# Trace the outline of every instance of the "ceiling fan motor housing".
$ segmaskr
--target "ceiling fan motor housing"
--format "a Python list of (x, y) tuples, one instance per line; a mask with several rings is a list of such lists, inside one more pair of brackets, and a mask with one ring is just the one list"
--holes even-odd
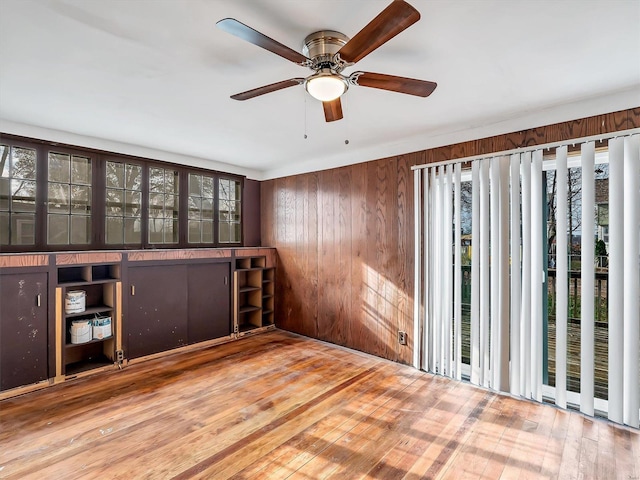
[(339, 32), (328, 30), (322, 30), (308, 35), (305, 39), (302, 53), (312, 61), (311, 69), (316, 70), (328, 68), (338, 73), (347, 65), (335, 62), (335, 54), (349, 41), (349, 37)]

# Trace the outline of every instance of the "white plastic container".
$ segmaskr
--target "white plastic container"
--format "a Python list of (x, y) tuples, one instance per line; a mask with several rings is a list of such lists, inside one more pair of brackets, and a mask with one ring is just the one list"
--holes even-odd
[(86, 307), (86, 291), (77, 290), (79, 291), (70, 291), (66, 293), (65, 300), (65, 311), (67, 314), (80, 313), (85, 311)]
[(100, 340), (110, 337), (112, 335), (111, 322), (111, 317), (98, 317), (100, 318), (95, 318), (92, 322), (93, 339)]
[(70, 331), (71, 335), (71, 344), (80, 344), (88, 342), (92, 340), (92, 327), (91, 320), (74, 320), (72, 322)]

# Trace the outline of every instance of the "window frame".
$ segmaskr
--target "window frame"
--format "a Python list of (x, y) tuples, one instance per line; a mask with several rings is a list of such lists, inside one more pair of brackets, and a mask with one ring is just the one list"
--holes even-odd
[[(164, 161), (122, 154), (0, 133), (0, 144), (13, 148), (18, 147), (34, 149), (37, 157), (36, 180), (35, 241), (33, 245), (0, 245), (0, 253), (50, 252), (69, 251), (102, 250), (178, 249), (193, 248), (232, 248), (244, 246), (244, 236), (245, 208), (241, 210), (240, 230), (241, 238), (239, 242), (231, 243), (219, 243), (218, 217), (219, 201), (218, 184), (220, 178), (232, 179), (240, 183), (240, 203), (244, 203), (245, 176), (197, 167), (186, 166)], [(48, 212), (48, 160), (49, 152), (68, 154), (90, 158), (91, 162), (91, 221), (90, 242), (86, 244), (73, 244), (51, 245), (47, 244)], [(133, 244), (106, 244), (106, 170), (107, 162), (139, 165), (142, 170), (141, 242)], [(149, 168), (176, 170), (179, 191), (178, 210), (178, 242), (169, 244), (150, 242), (148, 236), (149, 206)], [(215, 186), (213, 230), (214, 239), (213, 243), (188, 243), (188, 181), (190, 173), (213, 177)]]

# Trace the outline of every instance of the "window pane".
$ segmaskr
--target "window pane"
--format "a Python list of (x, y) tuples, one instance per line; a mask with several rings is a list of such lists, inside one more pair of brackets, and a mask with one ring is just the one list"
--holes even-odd
[(142, 174), (142, 170), (140, 166), (136, 165), (132, 165), (126, 164), (126, 179), (125, 188), (129, 190), (141, 190)]
[(124, 188), (124, 164), (120, 163), (112, 162), (106, 162), (106, 184), (108, 188)]
[(107, 215), (122, 216), (123, 210), (124, 190), (119, 190), (107, 189), (106, 194), (106, 207), (105, 205)]
[(164, 170), (159, 168), (149, 168), (149, 192), (164, 192)]
[(70, 156), (67, 154), (49, 153), (48, 179), (52, 182), (69, 183), (70, 181)]
[(241, 215), (240, 208), (240, 202), (235, 201), (237, 202), (229, 202), (230, 210), (230, 217), (232, 221), (240, 222)]
[(12, 180), (11, 184), (12, 188), (11, 197), (12, 195), (11, 210), (14, 212), (35, 212), (36, 182), (32, 181), (16, 180)]
[(165, 173), (165, 193), (169, 194), (178, 193), (178, 176), (177, 172), (167, 170)]
[(58, 213), (70, 213), (70, 185), (51, 183), (48, 188), (48, 211)]
[(178, 228), (177, 221), (170, 219), (166, 219), (164, 226), (165, 229), (164, 234), (164, 243), (177, 243), (178, 239)]
[(230, 209), (229, 202), (227, 201), (220, 200), (219, 203), (219, 221), (222, 222), (227, 222), (230, 220), (229, 209)]
[(202, 182), (202, 196), (210, 198), (214, 198), (214, 186), (213, 177), (208, 177), (204, 176)]
[(219, 222), (219, 242), (222, 243), (229, 243), (230, 239), (230, 227), (229, 223), (224, 222), (226, 223), (221, 222), (220, 224)]
[(91, 217), (87, 216), (75, 215), (71, 215), (71, 244), (90, 244)]
[(202, 235), (202, 243), (213, 243), (214, 241), (213, 226), (213, 222), (211, 221), (204, 221), (201, 223)]
[(125, 202), (126, 200), (125, 209), (125, 216), (134, 217), (140, 217), (142, 198), (142, 194), (139, 192), (131, 192), (127, 191), (125, 194)]
[(202, 199), (199, 197), (195, 197), (191, 196), (189, 199), (189, 219), (199, 220), (201, 217), (201, 213)]
[(91, 214), (91, 187), (71, 185), (71, 210), (72, 214)]
[(222, 200), (226, 200), (230, 198), (230, 188), (229, 181), (224, 179), (220, 179), (219, 184), (219, 198)]
[(36, 176), (37, 158), (35, 150), (23, 148), (14, 148), (12, 150), (12, 169), (11, 176), (14, 178), (19, 178), (23, 179), (36, 180)]
[(139, 219), (125, 218), (124, 220), (125, 236), (125, 240), (124, 240), (126, 244), (140, 244), (142, 240), (141, 231), (141, 223)]
[(236, 242), (236, 243), (241, 241), (241, 233), (240, 224), (236, 223), (231, 225), (231, 242)]
[(123, 244), (123, 219), (119, 217), (106, 217), (106, 244)]
[(71, 183), (87, 185), (91, 185), (91, 164), (89, 158), (84, 157), (72, 156)]
[(178, 208), (178, 197), (174, 195), (165, 195), (165, 218), (173, 218), (175, 215), (177, 218)]
[(189, 195), (202, 196), (202, 175), (189, 174)]
[(47, 242), (52, 245), (69, 244), (69, 215), (48, 215), (48, 229)]
[(241, 189), (240, 182), (234, 181), (231, 183), (233, 184), (232, 189), (232, 198), (238, 201), (241, 197)]
[(201, 243), (201, 222), (196, 220), (191, 220), (188, 222), (189, 226), (188, 235), (188, 239), (189, 243)]
[(163, 216), (164, 204), (164, 194), (153, 193), (149, 195), (149, 216), (154, 218)]
[(11, 243), (14, 245), (35, 245), (35, 215), (31, 214), (12, 214)]
[(8, 178), (4, 178), (0, 177), (0, 211), (7, 211), (9, 210), (11, 191), (11, 180)]
[(9, 209), (11, 194), (11, 180), (8, 178), (4, 178), (0, 177), (0, 211), (8, 211)]
[(10, 148), (5, 145), (0, 145), (0, 177), (4, 178), (8, 178), (10, 175), (10, 167), (9, 156)]
[(9, 245), (9, 234), (10, 230), (9, 225), (9, 213), (0, 213), (0, 245)]
[(154, 243), (163, 243), (163, 235), (164, 219), (150, 218), (148, 222), (148, 230), (149, 242), (153, 244)]
[(202, 201), (202, 218), (208, 220), (213, 220), (213, 213), (214, 213), (212, 200), (204, 199)]

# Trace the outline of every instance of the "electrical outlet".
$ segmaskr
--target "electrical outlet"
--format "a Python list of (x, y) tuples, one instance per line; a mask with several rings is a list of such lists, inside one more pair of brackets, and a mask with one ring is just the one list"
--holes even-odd
[(407, 333), (403, 331), (398, 331), (398, 343), (402, 345), (407, 345)]
[(116, 360), (118, 363), (122, 363), (124, 360), (124, 354), (123, 350), (117, 350), (116, 353)]

